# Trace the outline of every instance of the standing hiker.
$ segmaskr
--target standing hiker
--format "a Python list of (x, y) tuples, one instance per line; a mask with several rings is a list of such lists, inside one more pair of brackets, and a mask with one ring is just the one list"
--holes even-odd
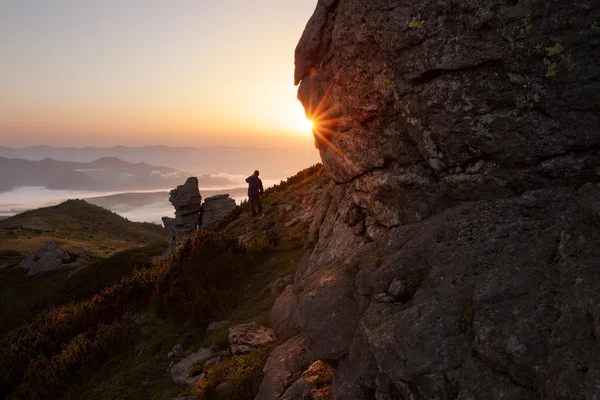
[(247, 178), (245, 182), (249, 184), (248, 193), (250, 205), (252, 212), (252, 216), (256, 216), (262, 212), (262, 206), (260, 196), (264, 194), (263, 184), (259, 176), (259, 171), (255, 170), (253, 175)]

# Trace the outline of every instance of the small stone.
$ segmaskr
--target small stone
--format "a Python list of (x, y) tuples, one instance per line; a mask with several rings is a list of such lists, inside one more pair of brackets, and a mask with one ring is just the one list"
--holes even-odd
[(174, 353), (173, 352), (169, 352), (167, 356), (169, 358), (170, 358), (174, 357)]
[(182, 345), (181, 344), (177, 344), (173, 347), (172, 351), (173, 355), (178, 358), (183, 356), (184, 354), (184, 350)]

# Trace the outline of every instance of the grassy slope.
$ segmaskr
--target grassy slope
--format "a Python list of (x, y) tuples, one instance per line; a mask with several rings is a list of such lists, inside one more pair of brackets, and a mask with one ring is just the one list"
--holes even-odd
[[(99, 399), (165, 399), (190, 390), (173, 384), (168, 368), (171, 361), (166, 355), (176, 343), (182, 343), (186, 349), (186, 353), (197, 351), (200, 347), (225, 346), (228, 341), (228, 327), (218, 330), (206, 335), (203, 330), (186, 325), (181, 326), (159, 318), (152, 312), (148, 311), (140, 316), (142, 332), (135, 345), (128, 352), (113, 356), (93, 377), (83, 384), (73, 389), (69, 396), (73, 398)], [(261, 238), (268, 230), (275, 230), (281, 239), (281, 245), (272, 247), (257, 255), (258, 264), (255, 273), (236, 283), (233, 290), (237, 295), (235, 306), (229, 310), (224, 310), (217, 320), (228, 320), (232, 324), (245, 323), (253, 321), (268, 326), (270, 312), (276, 298), (266, 287), (276, 279), (294, 273), (305, 253), (306, 227), (298, 227), (284, 228), (278, 219), (276, 209), (271, 205), (276, 203), (285, 204), (286, 195), (298, 188), (311, 182), (324, 173), (322, 169), (315, 169), (316, 173), (272, 191), (265, 199), (265, 212), (261, 218), (252, 218), (248, 212), (240, 210), (237, 217), (221, 228), (225, 231), (248, 239)], [(254, 374), (258, 371), (258, 379), (253, 378), (256, 386), (260, 381), (262, 367), (269, 352), (256, 351), (249, 356), (256, 362)], [(247, 399), (253, 399), (256, 393), (247, 393)], [(234, 379), (243, 379), (238, 376), (234, 373)]]
[[(102, 208), (88, 203), (82, 200), (70, 200), (56, 206), (38, 209), (22, 213), (7, 219), (0, 221), (0, 252), (7, 250), (28, 254), (37, 251), (47, 241), (57, 241), (67, 250), (73, 253), (83, 251), (94, 257), (105, 257), (120, 251), (158, 242), (166, 242), (166, 237), (161, 226), (148, 223), (134, 223), (120, 216)], [(9, 264), (10, 260), (6, 260), (0, 253), (0, 268)]]
[[(172, 383), (168, 367), (171, 360), (166, 355), (175, 343), (182, 343), (188, 353), (204, 346), (218, 345), (223, 346), (227, 343), (227, 328), (205, 335), (203, 328), (186, 323), (178, 323), (159, 317), (149, 308), (133, 317), (139, 324), (139, 332), (134, 339), (134, 344), (124, 351), (112, 355), (108, 361), (97, 369), (91, 377), (80, 383), (73, 382), (65, 398), (105, 399), (164, 399), (188, 390)], [(285, 205), (286, 197), (298, 185), (304, 185), (314, 179), (314, 175), (290, 181), (278, 190), (271, 190), (265, 201), (265, 212), (261, 218), (253, 218), (241, 209), (233, 220), (220, 228), (227, 232), (244, 237), (248, 242), (263, 240), (268, 232), (275, 231), (282, 241), (278, 246), (260, 245), (252, 251), (256, 261), (253, 273), (234, 283), (235, 303), (233, 308), (220, 310), (216, 319), (227, 319), (234, 324), (255, 321), (268, 326), (269, 314), (275, 298), (266, 287), (277, 278), (294, 273), (304, 254), (305, 227), (296, 226), (288, 228), (282, 226), (275, 204)], [(31, 297), (30, 301), (19, 301), (18, 307), (13, 303), (10, 310), (5, 309), (1, 320), (13, 323), (18, 318), (34, 314), (47, 306), (54, 306), (71, 300), (88, 299), (96, 292), (129, 274), (135, 266), (148, 268), (151, 256), (160, 252), (164, 245), (129, 251), (95, 263), (67, 278), (69, 271), (63, 269), (32, 278), (25, 278), (17, 268), (0, 269), (0, 296), (6, 296), (7, 291), (2, 289), (1, 283), (7, 280), (20, 283), (12, 288), (13, 299)], [(0, 236), (6, 226), (23, 226), (13, 230), (29, 232), (36, 229), (43, 231), (38, 236), (50, 235), (42, 229), (51, 226), (67, 238), (65, 247), (73, 252), (69, 245), (79, 245), (86, 229), (95, 231), (87, 245), (91, 247), (120, 241), (119, 246), (133, 245), (137, 240), (158, 236), (143, 230), (156, 226), (139, 224), (134, 229), (129, 222), (107, 211), (80, 201), (71, 201), (58, 206), (22, 214), (0, 223)], [(244, 392), (241, 398), (253, 398), (262, 373), (262, 367), (268, 355), (268, 348), (250, 354), (251, 360), (250, 375), (237, 371), (231, 359), (223, 368), (225, 379), (238, 381), (252, 388)], [(16, 254), (5, 251), (5, 261)], [(103, 216), (97, 216), (98, 210), (102, 211)], [(120, 249), (115, 243), (113, 249)]]
[[(29, 319), (46, 308), (89, 297), (128, 274), (136, 267), (147, 267), (150, 263), (150, 258), (162, 254), (167, 248), (167, 240), (162, 227), (154, 224), (131, 222), (107, 210), (80, 200), (70, 200), (56, 206), (32, 210), (0, 221), (0, 318), (3, 322), (0, 327), (0, 334)], [(94, 263), (70, 277), (73, 269), (68, 267), (31, 277), (26, 276), (25, 271), (16, 267), (26, 256), (42, 247), (44, 242), (50, 240), (57, 241), (66, 249), (73, 253), (84, 251), (93, 257)]]
[[(112, 357), (91, 379), (74, 389), (70, 394), (72, 398), (84, 398), (88, 400), (120, 399), (137, 400), (159, 400), (168, 399), (186, 391), (185, 387), (175, 385), (172, 381), (168, 368), (171, 361), (166, 355), (177, 342), (183, 344), (189, 354), (202, 347), (227, 344), (229, 330), (225, 328), (205, 335), (203, 330), (186, 325), (183, 326), (158, 318), (153, 312), (149, 311), (139, 316), (141, 323), (141, 333), (135, 345), (126, 352)], [(240, 294), (237, 305), (232, 309), (222, 314), (220, 319), (227, 319), (233, 324), (255, 321), (268, 326), (269, 314), (275, 299), (264, 286), (277, 278), (294, 272), (304, 253), (300, 242), (285, 243), (268, 252), (268, 256), (259, 266), (255, 274), (237, 283), (233, 291)]]
[(134, 268), (147, 268), (152, 265), (151, 259), (164, 253), (167, 248), (167, 243), (158, 243), (135, 249), (127, 250), (106, 259), (101, 259), (74, 273), (74, 268), (62, 268), (39, 275), (28, 277), (22, 268), (6, 268), (0, 269), (0, 319), (2, 323), (0, 328), (1, 335), (17, 325), (28, 321), (35, 315), (48, 308), (87, 298), (99, 292), (104, 288), (118, 282), (122, 277), (131, 273)]

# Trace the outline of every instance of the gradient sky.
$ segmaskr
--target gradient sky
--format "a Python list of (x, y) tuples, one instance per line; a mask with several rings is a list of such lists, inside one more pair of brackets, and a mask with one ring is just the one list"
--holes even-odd
[(304, 124), (304, 115), (293, 84), (294, 49), (316, 5), (316, 0), (48, 0), (0, 0), (0, 146), (25, 146), (43, 144), (70, 146), (152, 145), (156, 144), (201, 146), (216, 145), (297, 146), (313, 140)]

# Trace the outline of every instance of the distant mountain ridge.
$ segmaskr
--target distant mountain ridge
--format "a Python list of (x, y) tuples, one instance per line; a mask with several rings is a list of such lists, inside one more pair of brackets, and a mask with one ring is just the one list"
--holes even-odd
[[(123, 191), (142, 190), (156, 190), (168, 188), (175, 186), (192, 174), (191, 173), (164, 166), (156, 166), (141, 162), (134, 164), (115, 157), (103, 157), (90, 162), (59, 161), (51, 158), (45, 158), (39, 161), (33, 161), (17, 158), (5, 158), (0, 156), (0, 192), (8, 191), (16, 188), (37, 186), (55, 190)], [(225, 177), (203, 175), (198, 178), (205, 186), (229, 186), (233, 183)]]
[(216, 174), (220, 173), (235, 174), (249, 174), (257, 168), (273, 179), (281, 179), (294, 174), (307, 165), (311, 165), (320, 161), (317, 151), (311, 146), (304, 148), (290, 148), (286, 149), (272, 148), (232, 147), (172, 147), (160, 145), (158, 146), (132, 147), (119, 146), (103, 148), (97, 147), (67, 147), (63, 148), (48, 146), (35, 146), (24, 148), (16, 148), (0, 147), (0, 157), (11, 158), (19, 158), (31, 161), (40, 161), (46, 158), (52, 158), (56, 160), (79, 162), (91, 162), (102, 158), (113, 157), (131, 163), (145, 162), (154, 165), (163, 165), (178, 169), (203, 174)]

